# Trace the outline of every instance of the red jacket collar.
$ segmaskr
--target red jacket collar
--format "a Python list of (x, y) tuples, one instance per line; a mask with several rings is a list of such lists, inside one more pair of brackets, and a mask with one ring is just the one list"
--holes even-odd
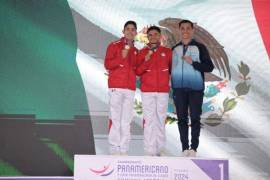
[[(124, 37), (123, 37), (119, 40), (125, 45), (129, 44), (128, 43), (128, 40)], [(132, 42), (132, 46), (134, 46), (134, 39)]]
[(148, 43), (146, 46), (147, 48), (154, 51), (158, 49), (160, 47), (161, 43), (158, 43), (156, 47), (151, 47), (151, 43)]

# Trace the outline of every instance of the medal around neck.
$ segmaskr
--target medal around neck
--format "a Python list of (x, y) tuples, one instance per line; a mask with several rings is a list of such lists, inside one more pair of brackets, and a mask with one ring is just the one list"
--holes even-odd
[(181, 60), (185, 60), (185, 56), (180, 57), (183, 59)]
[(130, 48), (130, 46), (126, 44), (124, 47), (124, 49), (129, 50)]

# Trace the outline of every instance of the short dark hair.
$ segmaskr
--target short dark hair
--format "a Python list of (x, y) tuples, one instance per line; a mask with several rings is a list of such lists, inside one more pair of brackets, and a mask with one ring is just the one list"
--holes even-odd
[(192, 22), (189, 20), (185, 20), (187, 19), (180, 21), (179, 24), (179, 28), (182, 24), (187, 23), (189, 23), (191, 26), (193, 30), (193, 22)]
[(128, 21), (124, 24), (124, 28), (125, 28), (130, 24), (134, 26), (135, 28), (136, 29), (137, 29), (137, 25), (135, 21), (130, 20)]
[(160, 33), (161, 33), (161, 29), (159, 27), (155, 26), (150, 26), (147, 30), (147, 35), (150, 31), (155, 30)]

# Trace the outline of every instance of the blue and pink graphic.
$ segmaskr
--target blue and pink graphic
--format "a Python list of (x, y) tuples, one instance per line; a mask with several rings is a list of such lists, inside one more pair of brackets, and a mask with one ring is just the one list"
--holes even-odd
[(114, 168), (111, 169), (110, 166), (110, 164), (106, 165), (102, 168), (104, 169), (94, 169), (90, 168), (90, 171), (96, 174), (96, 175), (103, 176), (107, 176), (111, 175), (114, 171)]

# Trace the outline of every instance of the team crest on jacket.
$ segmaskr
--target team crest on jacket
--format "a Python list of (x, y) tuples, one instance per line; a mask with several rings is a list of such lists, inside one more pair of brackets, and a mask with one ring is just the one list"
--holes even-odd
[(163, 51), (161, 54), (162, 57), (165, 57), (166, 55)]

